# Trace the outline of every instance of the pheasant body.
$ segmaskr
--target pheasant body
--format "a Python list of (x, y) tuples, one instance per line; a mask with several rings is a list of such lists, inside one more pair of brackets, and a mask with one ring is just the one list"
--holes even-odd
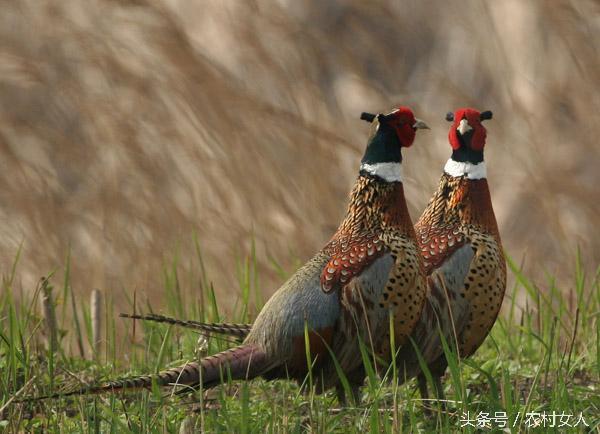
[[(474, 253), (474, 257), (470, 260), (468, 272), (462, 289), (455, 297), (465, 299), (468, 305), (468, 317), (458, 336), (458, 346), (460, 357), (471, 356), (484, 340), (495, 321), (503, 300), (506, 284), (506, 268), (498, 229), (492, 206), (487, 179), (469, 179), (465, 176), (455, 177), (444, 172), (437, 191), (416, 225), (417, 236), (425, 261), (425, 268), (428, 273), (445, 260), (457, 246), (469, 245)], [(454, 242), (453, 246), (442, 242), (444, 234)]]

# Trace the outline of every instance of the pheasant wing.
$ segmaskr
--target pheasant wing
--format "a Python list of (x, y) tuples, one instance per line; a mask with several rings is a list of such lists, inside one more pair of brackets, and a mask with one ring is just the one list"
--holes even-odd
[(327, 293), (341, 289), (388, 250), (377, 234), (366, 232), (357, 234), (343, 235), (333, 238), (324, 249), (325, 253), (329, 254), (330, 259), (324, 268), (321, 274), (321, 287), (323, 291)]

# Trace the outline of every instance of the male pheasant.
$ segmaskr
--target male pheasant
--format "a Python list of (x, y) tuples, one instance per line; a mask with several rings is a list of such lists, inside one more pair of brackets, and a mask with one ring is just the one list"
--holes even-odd
[[(459, 355), (464, 358), (472, 355), (485, 339), (499, 312), (506, 286), (506, 267), (487, 182), (483, 151), (487, 133), (481, 122), (493, 117), (490, 111), (481, 113), (465, 107), (447, 115), (447, 120), (453, 122), (449, 132), (449, 141), (452, 148), (452, 155), (445, 165), (439, 186), (415, 227), (428, 281), (428, 288), (425, 306), (410, 337), (432, 373), (437, 396), (443, 400), (441, 378), (447, 366), (442, 347), (440, 332), (448, 342), (458, 340)], [(428, 399), (426, 380), (413, 347), (405, 345), (396, 356), (402, 381), (417, 376), (422, 397)], [(194, 322), (193, 327), (205, 333), (224, 334), (243, 338), (250, 328), (251, 324), (211, 324)], [(171, 318), (141, 315), (136, 318), (187, 326), (191, 324)]]
[(312, 365), (319, 377), (318, 385), (324, 388), (336, 387), (341, 401), (345, 399), (331, 354), (335, 356), (339, 365), (351, 383), (355, 395), (364, 378), (359, 343), (359, 338), (378, 353), (389, 356), (389, 315), (393, 314), (395, 341), (399, 346), (405, 343), (419, 316), (425, 301), (426, 280), (413, 226), (408, 212), (401, 180), (401, 148), (412, 146), (417, 129), (428, 127), (416, 118), (408, 107), (400, 107), (386, 115), (362, 115), (375, 124), (375, 130), (368, 142), (357, 180), (351, 193), (347, 213), (339, 228), (325, 247), (296, 272), (265, 304), (241, 345), (206, 358), (153, 375), (111, 382), (94, 387), (53, 395), (62, 396), (137, 388), (149, 388), (154, 381), (158, 386), (177, 385), (211, 387), (221, 382), (222, 378), (247, 379), (262, 376), (268, 379), (289, 378), (303, 381), (308, 371), (305, 331), (307, 335)]
[[(473, 354), (484, 341), (496, 319), (502, 303), (506, 286), (506, 265), (487, 181), (484, 157), (484, 148), (487, 132), (481, 122), (492, 118), (492, 111), (479, 112), (470, 108), (462, 108), (453, 113), (448, 113), (446, 119), (452, 123), (448, 136), (453, 153), (445, 165), (438, 188), (414, 227), (424, 260), (425, 271), (429, 275), (445, 267), (466, 267), (467, 273), (463, 283), (456, 291), (454, 285), (445, 285), (441, 288), (432, 289), (427, 298), (428, 302), (413, 335), (423, 353), (433, 377), (437, 396), (443, 400), (441, 378), (447, 366), (445, 357), (438, 344), (428, 347), (422, 343), (433, 340), (432, 334), (437, 335), (437, 317), (440, 321), (440, 328), (456, 342), (459, 357), (466, 358)], [(419, 388), (424, 399), (428, 396), (426, 380), (421, 372), (418, 376)]]

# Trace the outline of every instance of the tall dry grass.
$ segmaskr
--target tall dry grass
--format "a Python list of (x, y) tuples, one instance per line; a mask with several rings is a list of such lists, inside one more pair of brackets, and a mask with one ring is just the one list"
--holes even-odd
[(519, 1), (330, 1), (140, 0), (132, 1), (21, 0), (1, 2), (0, 24), (0, 260), (6, 273), (21, 243), (24, 249), (17, 273), (24, 288), (34, 288), (40, 274), (63, 265), (69, 249), (72, 257), (71, 279), (75, 290), (136, 288), (149, 297), (161, 286), (159, 269), (178, 252), (184, 263), (193, 251), (192, 234), (196, 232), (221, 302), (236, 295), (235, 258), (247, 254), (254, 236), (265, 295), (273, 291), (279, 279), (268, 263), (271, 256), (288, 267), (291, 256), (303, 259), (322, 246), (339, 222), (369, 127), (357, 119), (361, 110), (380, 111), (399, 103), (411, 105), (433, 130), (418, 137), (415, 147), (405, 153), (407, 193), (414, 219), (425, 205), (447, 157), (445, 111), (465, 105), (494, 110), (494, 120), (488, 123), (487, 158), (494, 202), (506, 249), (519, 260), (524, 254), (530, 274), (567, 273), (577, 244), (590, 264), (600, 264), (600, 243), (597, 227), (600, 210), (600, 121), (600, 4), (592, 0)]

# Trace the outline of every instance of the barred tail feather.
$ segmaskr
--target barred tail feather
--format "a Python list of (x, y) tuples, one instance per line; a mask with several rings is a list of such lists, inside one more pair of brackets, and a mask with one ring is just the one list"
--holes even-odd
[[(202, 383), (203, 387), (212, 387), (220, 383), (222, 378), (227, 379), (229, 374), (233, 380), (250, 379), (257, 377), (270, 368), (265, 351), (255, 344), (245, 344), (202, 359), (202, 364), (203, 372)], [(195, 385), (200, 384), (197, 381)]]
[(236, 337), (236, 338), (243, 339), (247, 336), (253, 324), (223, 323), (207, 323), (190, 320), (181, 320), (176, 318), (155, 314), (140, 315), (138, 314), (129, 314), (121, 313), (120, 316), (124, 318), (136, 319), (148, 321), (164, 323), (197, 330), (209, 334), (219, 334)]
[(238, 346), (205, 358), (198, 362), (191, 362), (181, 366), (163, 371), (155, 375), (147, 375), (108, 382), (101, 385), (32, 398), (23, 399), (19, 402), (33, 401), (78, 395), (96, 394), (141, 389), (150, 389), (154, 381), (160, 387), (181, 385), (196, 388), (201, 384), (205, 388), (210, 388), (229, 378), (234, 380), (255, 378), (260, 375), (269, 367), (266, 358), (266, 354), (258, 345), (250, 344)]

